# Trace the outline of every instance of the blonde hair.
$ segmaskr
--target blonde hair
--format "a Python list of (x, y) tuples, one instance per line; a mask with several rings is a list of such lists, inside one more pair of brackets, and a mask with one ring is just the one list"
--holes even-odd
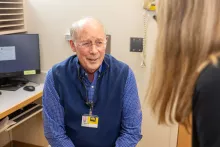
[(220, 50), (220, 0), (159, 0), (157, 20), (158, 24), (158, 35), (156, 47), (155, 58), (154, 58), (150, 81), (147, 93), (147, 97), (150, 105), (154, 113), (157, 114), (159, 124), (165, 124), (177, 122), (186, 126), (190, 125), (188, 120), (192, 111), (192, 99), (196, 81), (202, 69), (210, 63), (213, 59), (217, 62), (216, 56)]

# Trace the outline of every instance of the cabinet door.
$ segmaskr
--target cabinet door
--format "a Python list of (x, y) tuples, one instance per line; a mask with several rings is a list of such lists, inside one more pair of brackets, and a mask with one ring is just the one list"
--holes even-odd
[(7, 34), (17, 33), (24, 32), (26, 31), (25, 18), (25, 0), (0, 0), (0, 35)]
[(179, 124), (178, 139), (177, 147), (191, 147), (191, 141), (192, 143), (191, 136), (192, 138), (191, 134), (192, 135), (190, 131), (190, 134), (188, 133), (184, 126), (180, 125)]

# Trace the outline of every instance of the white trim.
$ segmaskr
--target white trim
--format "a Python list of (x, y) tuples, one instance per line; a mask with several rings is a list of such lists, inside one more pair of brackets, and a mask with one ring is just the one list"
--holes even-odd
[(170, 145), (168, 146), (173, 147), (177, 147), (178, 132), (178, 125), (175, 125), (171, 127), (170, 130)]

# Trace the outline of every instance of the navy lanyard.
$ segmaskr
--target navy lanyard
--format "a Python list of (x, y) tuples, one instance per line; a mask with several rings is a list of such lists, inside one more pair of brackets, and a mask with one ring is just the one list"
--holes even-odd
[[(96, 91), (96, 89), (95, 89), (93, 97), (93, 100), (90, 102), (88, 98), (88, 91), (83, 80), (81, 79), (84, 77), (79, 77), (80, 81), (84, 87), (86, 91), (86, 96), (85, 98), (81, 92), (81, 94), (82, 98), (87, 106), (89, 107), (89, 114), (92, 115), (92, 112), (95, 104), (97, 100), (96, 98), (95, 102), (93, 102), (95, 93)], [(97, 81), (96, 85), (97, 87), (98, 79)]]
[(86, 104), (90, 109), (89, 110), (89, 115), (92, 115), (93, 107), (94, 107), (94, 103), (92, 102), (87, 101)]

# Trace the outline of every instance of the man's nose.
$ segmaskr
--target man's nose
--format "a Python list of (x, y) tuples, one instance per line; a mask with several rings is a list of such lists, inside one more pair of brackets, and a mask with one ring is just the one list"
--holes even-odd
[(98, 52), (98, 48), (97, 48), (96, 44), (91, 44), (90, 54), (91, 53), (96, 54)]

